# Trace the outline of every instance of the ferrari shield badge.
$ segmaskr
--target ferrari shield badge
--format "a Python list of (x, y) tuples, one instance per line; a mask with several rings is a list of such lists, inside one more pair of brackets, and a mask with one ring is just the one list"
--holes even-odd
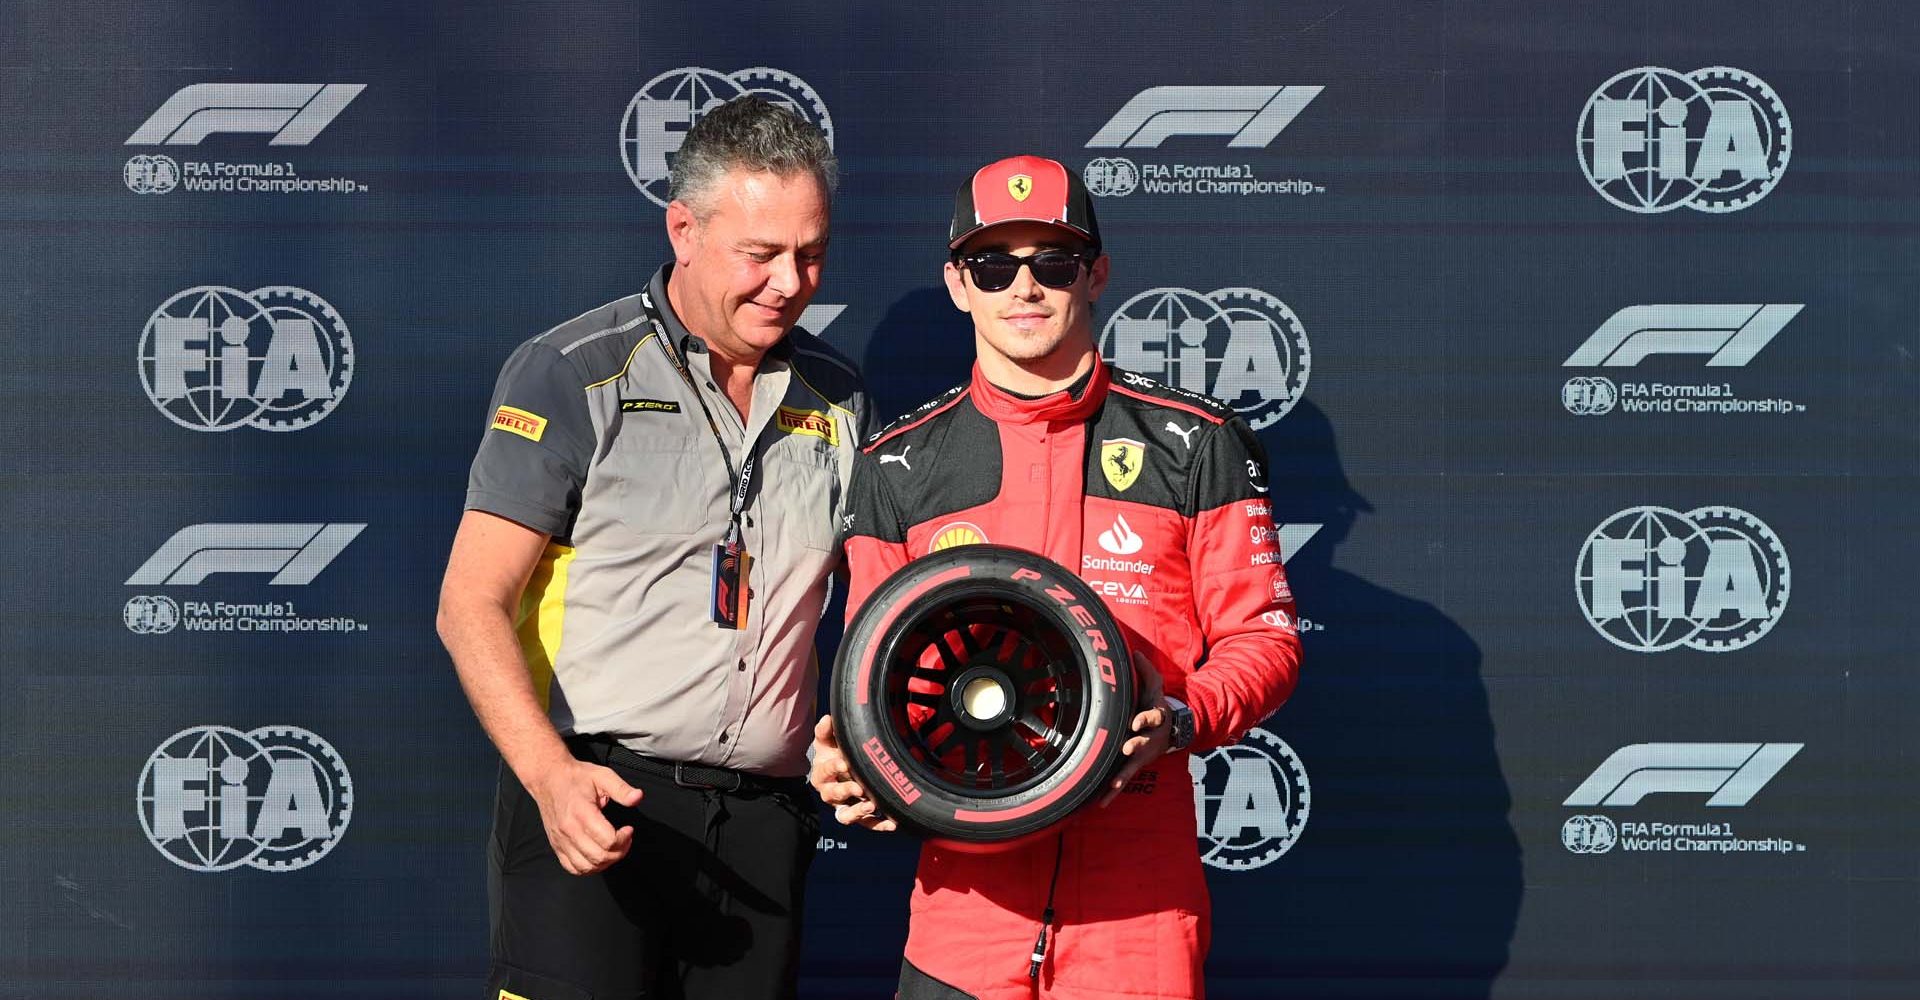
[(1143, 443), (1137, 440), (1120, 438), (1104, 440), (1101, 444), (1100, 455), (1100, 465), (1107, 481), (1115, 490), (1124, 492), (1136, 481), (1144, 464), (1145, 448)]
[(1007, 189), (1016, 202), (1024, 202), (1032, 194), (1032, 180), (1030, 176), (1025, 174), (1016, 174), (1007, 179)]

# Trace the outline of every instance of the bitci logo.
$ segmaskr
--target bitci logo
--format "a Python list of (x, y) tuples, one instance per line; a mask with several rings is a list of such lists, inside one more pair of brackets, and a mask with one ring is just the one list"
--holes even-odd
[(336, 750), (313, 732), (289, 726), (268, 726), (245, 732), (216, 724), (191, 727), (168, 738), (150, 755), (137, 784), (137, 805), (141, 824), (152, 845), (176, 865), (198, 872), (219, 872), (245, 866), (267, 871), (289, 871), (313, 864), (336, 846), (349, 824), (353, 805), (351, 776)]
[(1293, 407), (1306, 388), (1310, 367), (1310, 348), (1302, 323), (1290, 308), (1278, 298), (1255, 288), (1226, 288), (1204, 293), (1182, 288), (1154, 288), (1131, 297), (1116, 309), (1100, 335), (1101, 356), (1119, 367), (1148, 375), (1177, 388), (1213, 397), (1234, 407), (1256, 431), (1275, 423)]
[(659, 74), (643, 86), (632, 98), (621, 120), (620, 145), (622, 159), (631, 182), (655, 205), (667, 206), (672, 163), (688, 130), (707, 112), (740, 96), (752, 94), (793, 111), (821, 129), (830, 148), (834, 142), (834, 130), (829, 110), (813, 88), (797, 76), (776, 68), (755, 67), (728, 74), (697, 67), (684, 67)]
[(271, 286), (245, 291), (223, 286), (200, 286), (175, 294), (153, 312), (143, 331), (138, 358), (142, 383), (153, 404), (178, 425), (197, 431), (224, 431), (244, 426), (270, 431), (293, 431), (319, 422), (337, 406), (351, 382), (355, 358), (351, 335), (337, 311), (317, 294), (293, 287)]
[(1577, 150), (1584, 173), (1596, 191), (1616, 206), (1638, 213), (1661, 213), (1683, 206), (1706, 212), (1729, 212), (1748, 207), (1770, 192), (1784, 174), (1791, 152), (1791, 124), (1776, 92), (1756, 76), (1732, 67), (1710, 67), (1685, 74), (1658, 67), (1642, 67), (1620, 73), (1602, 84), (1587, 101), (1577, 129)]
[(1281, 857), (1296, 843), (1308, 819), (1311, 802), (1310, 784), (1301, 759), (1284, 740), (1262, 729), (1253, 728), (1241, 743), (1189, 758), (1188, 768), (1195, 787), (1196, 828), (1203, 862), (1218, 869), (1241, 871), (1262, 867)]
[(1790, 566), (1780, 538), (1756, 516), (1731, 507), (1701, 507), (1683, 513), (1663, 507), (1643, 506), (1619, 512), (1593, 531), (1582, 547), (1576, 569), (1576, 587), (1581, 607), (1591, 625), (1611, 642), (1626, 649), (1650, 654), (1683, 646), (1707, 652), (1726, 652), (1747, 646), (1768, 632), (1783, 614), (1790, 592)]

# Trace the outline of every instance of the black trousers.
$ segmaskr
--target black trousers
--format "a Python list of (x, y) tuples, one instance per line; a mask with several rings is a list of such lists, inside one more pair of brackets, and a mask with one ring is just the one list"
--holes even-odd
[[(615, 764), (608, 764), (644, 794), (636, 808), (610, 805), (605, 813), (615, 828), (631, 824), (636, 830), (629, 855), (599, 874), (568, 875), (552, 851), (536, 803), (507, 767), (501, 766), (489, 856), (489, 895), (493, 962), (486, 1000), (537, 1000), (729, 1000), (795, 996), (805, 876), (816, 849), (819, 822), (812, 794), (801, 777), (780, 783), (779, 791), (724, 791), (691, 789)], [(604, 753), (574, 742), (576, 756), (607, 765)]]

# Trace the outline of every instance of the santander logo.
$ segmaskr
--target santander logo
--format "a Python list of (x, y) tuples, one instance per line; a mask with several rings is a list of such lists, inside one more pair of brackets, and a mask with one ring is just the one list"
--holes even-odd
[(1144, 544), (1144, 540), (1130, 528), (1123, 515), (1116, 515), (1113, 525), (1098, 537), (1098, 543), (1107, 552), (1117, 555), (1130, 555), (1140, 551)]

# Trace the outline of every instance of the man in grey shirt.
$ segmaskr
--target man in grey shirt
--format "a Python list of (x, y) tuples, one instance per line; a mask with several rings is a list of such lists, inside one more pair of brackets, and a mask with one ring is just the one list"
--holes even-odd
[(496, 386), (441, 594), (438, 628), (480, 722), (503, 756), (489, 855), (493, 966), (487, 998), (674, 997), (788, 997), (794, 992), (804, 880), (818, 828), (804, 780), (817, 671), (811, 643), (840, 554), (835, 541), (846, 479), (869, 420), (865, 393), (851, 362), (794, 325), (820, 282), (836, 161), (819, 131), (792, 112), (748, 96), (706, 113), (687, 135), (675, 163), (666, 224), (674, 255), (643, 292), (599, 307), (522, 344), (507, 362)]

